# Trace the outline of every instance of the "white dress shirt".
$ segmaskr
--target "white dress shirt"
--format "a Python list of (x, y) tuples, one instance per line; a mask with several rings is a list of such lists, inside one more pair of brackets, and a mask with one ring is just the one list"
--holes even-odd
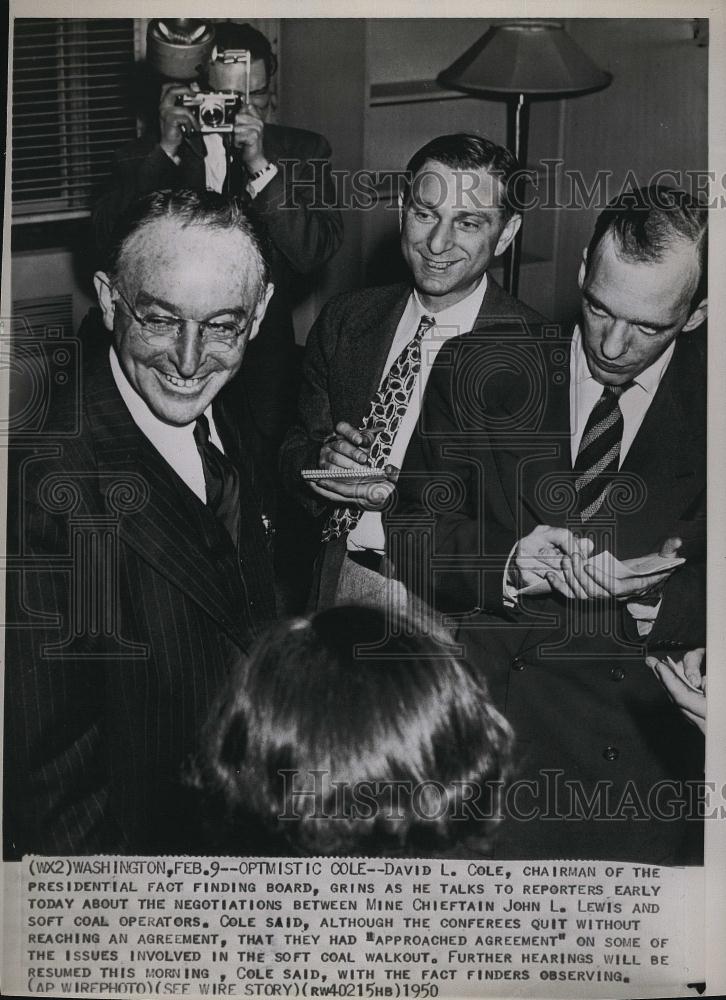
[[(207, 503), (206, 490), (202, 462), (193, 437), (195, 422), (181, 426), (171, 425), (157, 418), (128, 380), (121, 367), (115, 348), (111, 346), (109, 355), (113, 378), (133, 421), (156, 450), (188, 487), (203, 503)], [(223, 448), (214, 423), (211, 403), (205, 412), (209, 423), (211, 440), (223, 453)]]
[[(603, 385), (594, 379), (587, 364), (580, 329), (576, 326), (571, 343), (569, 402), (571, 461), (574, 468), (581, 440), (590, 414), (603, 392)], [(632, 386), (618, 398), (623, 420), (623, 431), (620, 450), (619, 463), (621, 467), (650, 406), (675, 350), (675, 339), (657, 360), (636, 377)], [(657, 615), (660, 605), (646, 605), (631, 601), (625, 606), (636, 621), (639, 634), (648, 634)], [(516, 603), (517, 591), (510, 582), (510, 563), (514, 553), (513, 549), (505, 569), (504, 586), (505, 604), (511, 606)]]
[[(570, 403), (571, 459), (574, 467), (583, 433), (591, 412), (603, 392), (603, 385), (595, 380), (590, 373), (582, 343), (580, 330), (576, 326), (571, 345), (570, 370)], [(621, 466), (640, 427), (673, 355), (675, 344), (675, 339), (657, 360), (634, 379), (634, 385), (620, 396), (619, 403), (623, 418), (623, 433), (621, 442), (619, 465)]]
[[(386, 377), (393, 363), (416, 334), (423, 316), (431, 316), (435, 322), (423, 335), (421, 350), (421, 367), (413, 387), (409, 403), (392, 445), (388, 463), (400, 468), (420, 414), (424, 392), (433, 365), (439, 350), (447, 340), (472, 330), (481, 307), (487, 286), (486, 272), (479, 284), (468, 296), (452, 306), (435, 313), (425, 309), (415, 289), (411, 294), (395, 333), (383, 371), (382, 380)], [(348, 534), (347, 545), (349, 550), (371, 549), (383, 553), (385, 544), (385, 536), (380, 511), (365, 511), (354, 529)]]

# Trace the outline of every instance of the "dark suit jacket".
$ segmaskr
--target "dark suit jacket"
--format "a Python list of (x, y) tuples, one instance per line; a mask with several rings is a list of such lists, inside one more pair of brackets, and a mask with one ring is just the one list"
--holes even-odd
[[(250, 214), (264, 223), (274, 246), (281, 256), (286, 279), (290, 273), (308, 274), (319, 268), (331, 258), (340, 246), (343, 230), (341, 213), (336, 209), (336, 195), (330, 172), (330, 146), (323, 136), (310, 131), (267, 123), (263, 132), (264, 157), (278, 165), (278, 173), (249, 204)], [(205, 186), (204, 149), (202, 136), (194, 136), (190, 146), (184, 142), (178, 151), (181, 162), (178, 167), (161, 148), (156, 137), (148, 136), (131, 142), (120, 149), (116, 155), (109, 189), (96, 206), (93, 217), (98, 247), (102, 249), (107, 246), (118, 217), (137, 197), (163, 188), (203, 190)], [(249, 178), (241, 163), (237, 161), (232, 164), (227, 186), (230, 195), (244, 195)]]
[[(326, 304), (310, 333), (306, 346), (297, 422), (288, 432), (281, 450), (281, 465), (284, 484), (312, 515), (323, 517), (332, 508), (302, 481), (299, 474), (302, 468), (316, 467), (322, 442), (340, 420), (359, 427), (379, 384), (394, 336), (411, 291), (410, 286), (394, 285), (363, 290), (336, 297)], [(474, 331), (490, 331), (504, 324), (519, 329), (528, 323), (539, 324), (544, 320), (532, 309), (507, 294), (489, 274), (487, 289), (474, 327)], [(326, 545), (319, 592), (324, 596), (335, 584), (344, 549), (344, 540)]]
[[(389, 549), (407, 583), (427, 600), (456, 615), (463, 649), (485, 669), (496, 701), (512, 723), (519, 738), (522, 779), (539, 781), (545, 795), (542, 769), (560, 769), (590, 797), (600, 781), (608, 784), (612, 803), (618, 803), (632, 781), (643, 802), (659, 781), (700, 779), (703, 766), (703, 739), (673, 706), (643, 662), (646, 645), (654, 650), (681, 650), (705, 643), (705, 336), (703, 331), (680, 336), (672, 359), (597, 521), (587, 525), (597, 544), (623, 559), (656, 551), (668, 535), (680, 535), (688, 562), (669, 579), (655, 627), (647, 639), (639, 639), (632, 619), (620, 603), (591, 602), (586, 605), (539, 597), (522, 600), (521, 611), (507, 614), (502, 604), (503, 571), (513, 544), (540, 523), (579, 529), (570, 452), (569, 409), (569, 337), (543, 336), (476, 343), (473, 338), (458, 339), (438, 361), (430, 379), (420, 422), (408, 450), (397, 492), (400, 505), (389, 516)], [(697, 825), (674, 822), (559, 822), (550, 818), (547, 822), (510, 822), (500, 834), (499, 853), (509, 857), (600, 857), (659, 862), (698, 859)], [(571, 797), (561, 789), (549, 799), (561, 808)]]
[[(278, 448), (294, 417), (294, 401), (297, 395), (299, 370), (290, 306), (301, 291), (309, 291), (310, 276), (333, 256), (342, 242), (343, 225), (330, 172), (330, 146), (323, 136), (305, 130), (270, 124), (263, 131), (264, 154), (270, 162), (278, 163), (278, 174), (248, 205), (248, 213), (264, 225), (274, 249), (272, 268), (276, 290), (257, 338), (249, 346), (237, 381), (245, 398), (242, 402), (244, 420), (251, 420), (257, 434), (252, 442), (258, 463), (272, 481)], [(152, 135), (125, 144), (116, 154), (109, 189), (94, 208), (93, 219), (97, 247), (103, 257), (119, 216), (136, 198), (159, 189), (205, 189), (204, 144), (199, 134), (179, 148), (179, 167), (163, 152), (156, 137)], [(240, 161), (233, 161), (228, 180), (228, 193), (246, 198), (247, 175)]]
[(258, 501), (251, 488), (241, 434), (215, 405), (215, 416), (227, 453), (239, 463), (242, 514), (239, 553), (209, 509), (186, 487), (134, 424), (116, 388), (107, 358), (85, 374), (81, 392), (53, 411), (38, 434), (15, 437), (13, 444), (8, 511), (8, 620), (5, 701), (5, 844), (8, 857), (28, 852), (67, 854), (119, 851), (158, 853), (185, 849), (178, 784), (186, 757), (194, 750), (197, 730), (234, 658), (245, 650), (260, 626), (275, 615), (271, 572)]

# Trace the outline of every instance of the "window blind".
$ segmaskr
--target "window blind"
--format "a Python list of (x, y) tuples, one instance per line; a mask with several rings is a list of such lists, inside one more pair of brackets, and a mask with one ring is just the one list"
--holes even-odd
[(13, 153), (12, 178), (13, 219), (17, 222), (36, 222), (86, 216), (108, 177), (114, 150), (136, 135), (136, 120), (129, 101), (129, 81), (134, 59), (134, 22), (130, 19), (68, 19), (18, 18), (14, 21), (12, 130)]

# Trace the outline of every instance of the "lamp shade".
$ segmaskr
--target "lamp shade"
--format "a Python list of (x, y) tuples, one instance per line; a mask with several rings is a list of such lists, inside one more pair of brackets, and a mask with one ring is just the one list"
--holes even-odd
[(518, 94), (549, 96), (579, 93), (596, 90), (607, 86), (612, 78), (611, 74), (600, 69), (565, 31), (561, 23), (549, 20), (519, 20), (502, 23), (491, 28), (448, 68), (439, 74), (438, 80), (444, 86), (473, 93)]

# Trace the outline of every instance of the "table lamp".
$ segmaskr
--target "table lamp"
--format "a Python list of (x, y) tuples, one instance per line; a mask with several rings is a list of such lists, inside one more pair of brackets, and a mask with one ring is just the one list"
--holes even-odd
[[(474, 96), (507, 100), (507, 143), (522, 168), (526, 168), (529, 115), (529, 105), (532, 100), (571, 97), (607, 87), (612, 79), (611, 74), (599, 68), (567, 33), (561, 22), (552, 20), (519, 19), (500, 23), (492, 27), (450, 66), (439, 74), (437, 82), (450, 89), (460, 90)], [(505, 257), (505, 284), (511, 294), (517, 295), (521, 257), (522, 232), (522, 227)]]

